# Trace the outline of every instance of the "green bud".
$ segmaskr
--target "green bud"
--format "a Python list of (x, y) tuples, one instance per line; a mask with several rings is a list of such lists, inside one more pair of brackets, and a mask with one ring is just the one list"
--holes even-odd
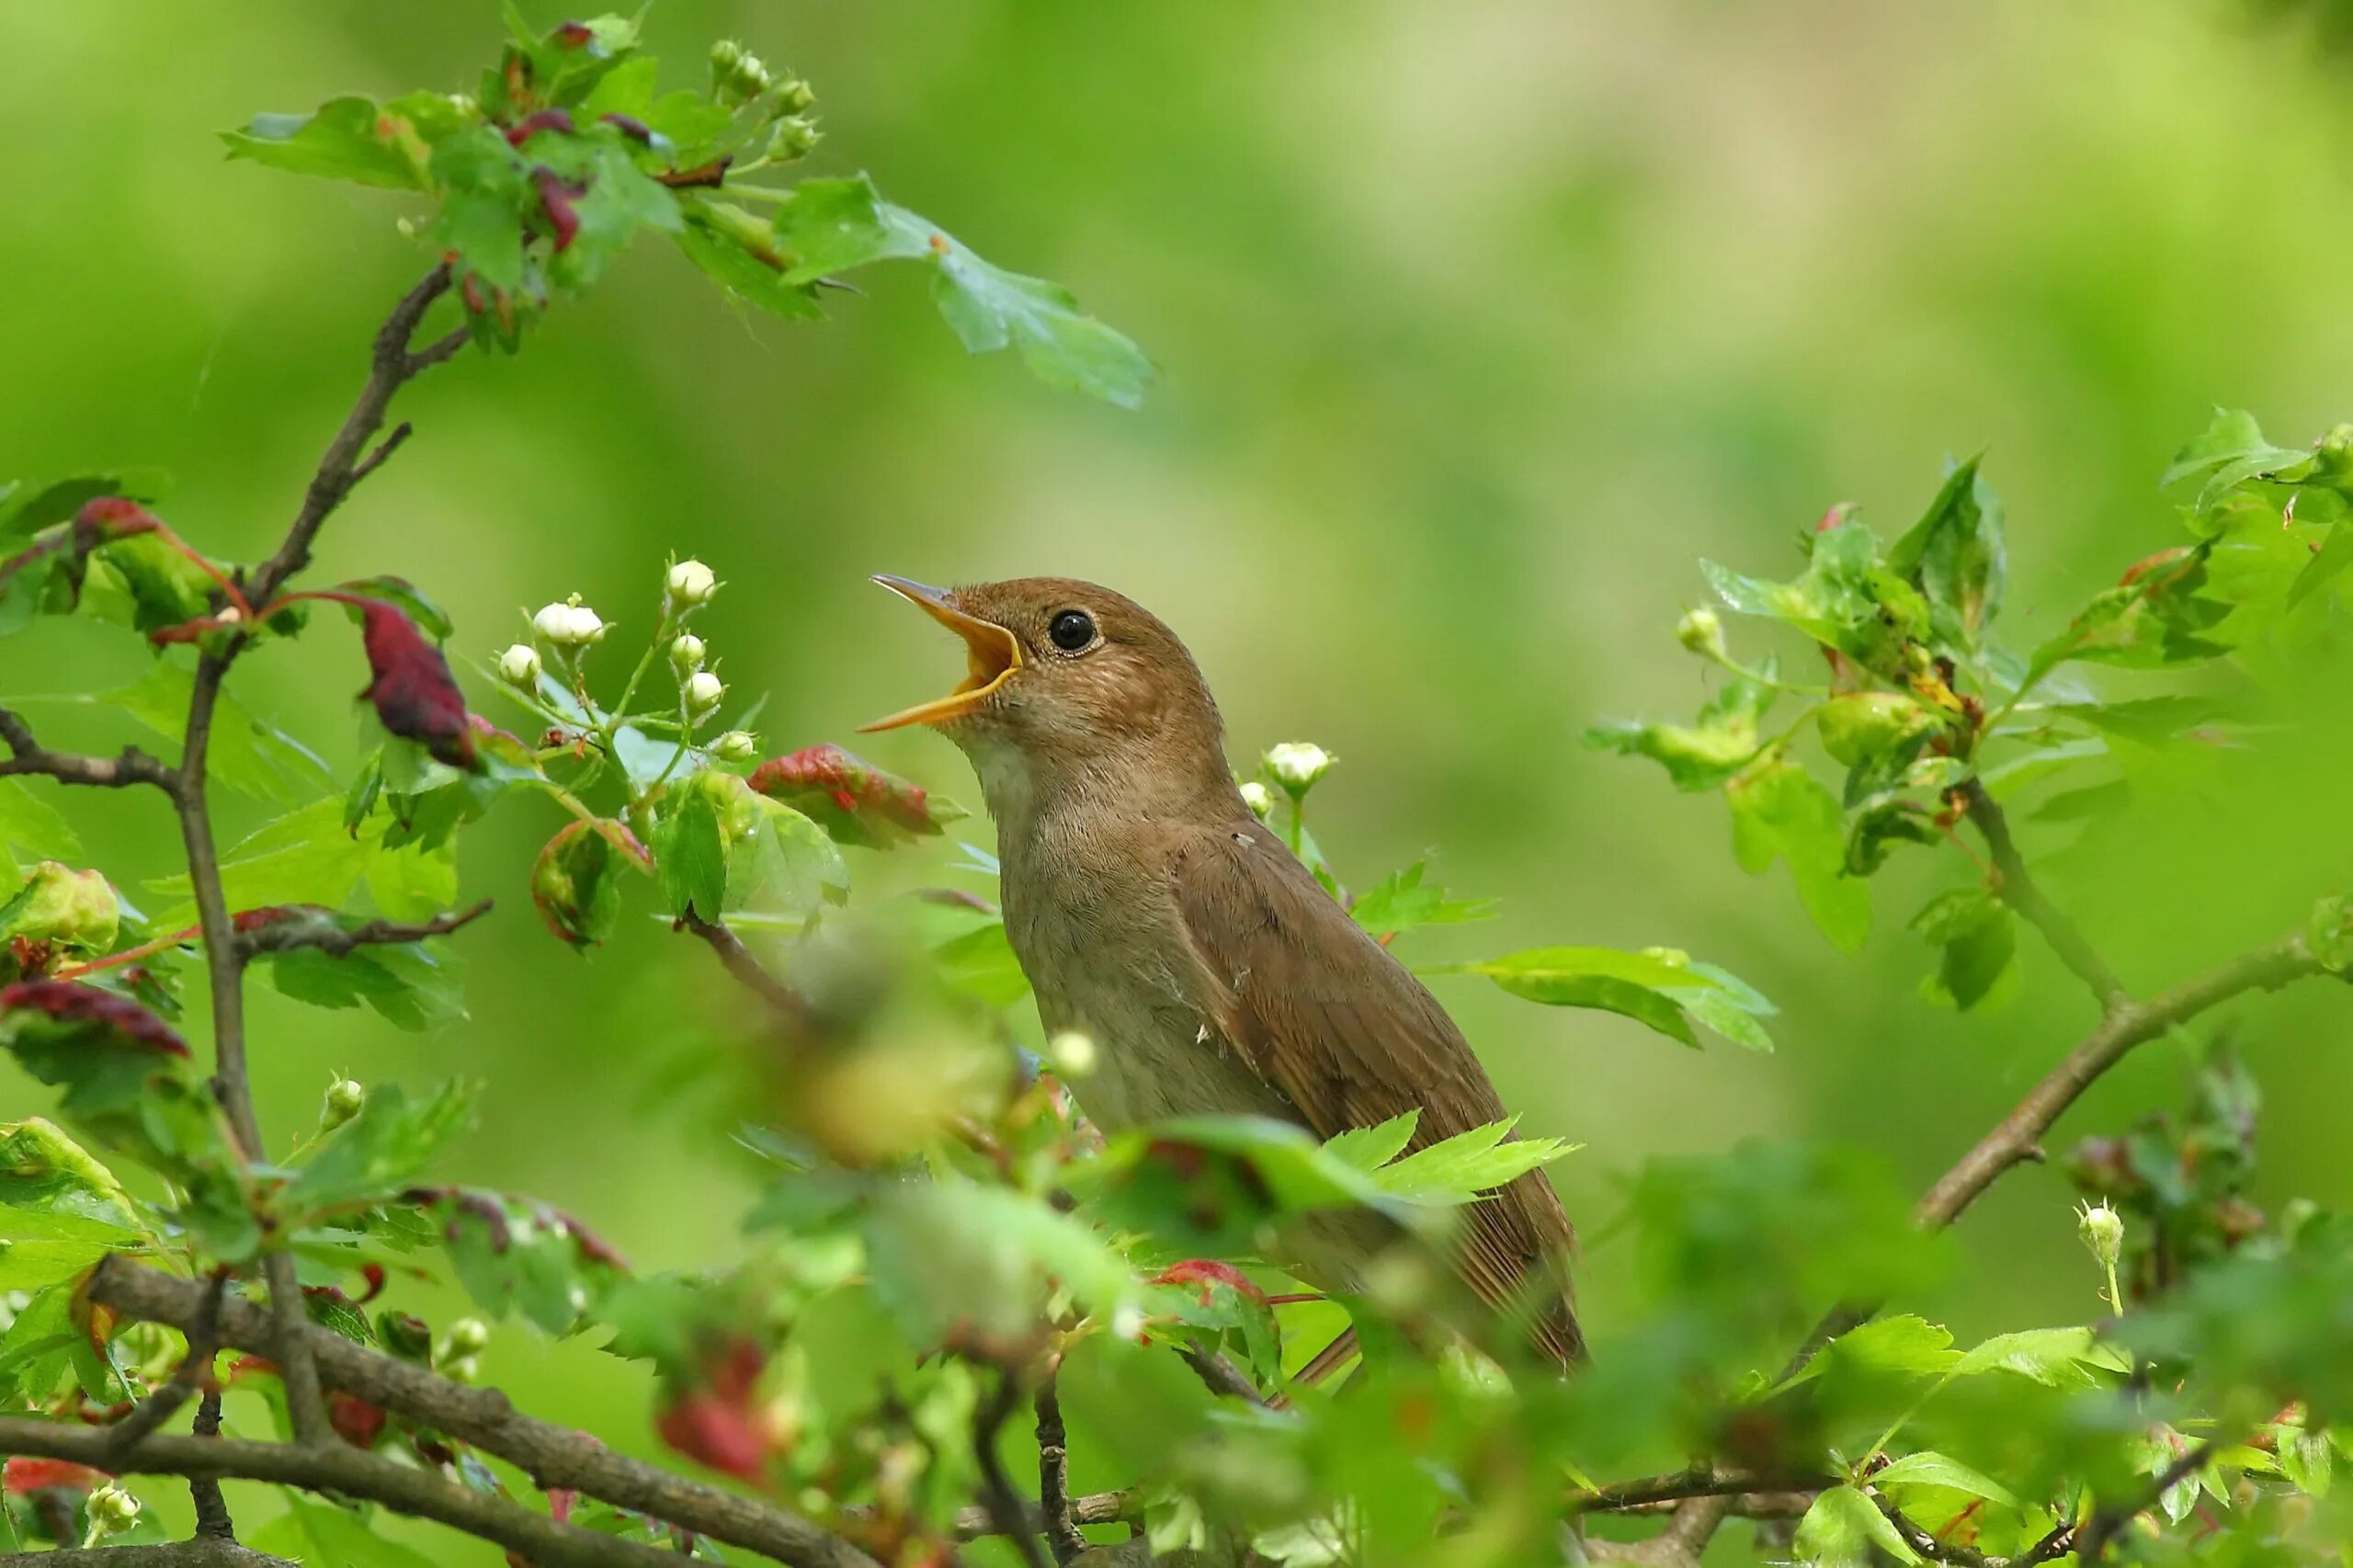
[(1722, 660), (1729, 656), (1721, 617), (1712, 609), (1703, 607), (1688, 611), (1678, 621), (1676, 631), (1677, 640), (1687, 650), (1712, 660)]
[(97, 870), (77, 871), (56, 861), (44, 861), (34, 867), (27, 889), (10, 896), (26, 899), (0, 934), (18, 936), (88, 957), (102, 954), (113, 948), (119, 932), (119, 904), (104, 875)]
[(778, 119), (772, 133), (768, 150), (771, 157), (789, 162), (804, 157), (823, 140), (823, 134), (810, 119), (795, 115)]
[(367, 1092), (362, 1085), (349, 1079), (338, 1078), (332, 1082), (324, 1093), (320, 1120), (323, 1130), (333, 1131), (349, 1122), (360, 1114), (366, 1104)]
[(2121, 1217), (2104, 1201), (2096, 1205), (2086, 1202), (2079, 1211), (2079, 1233), (2084, 1243), (2105, 1269), (2114, 1269), (2120, 1256), (2125, 1227)]
[(710, 749), (712, 756), (725, 761), (750, 761), (758, 756), (758, 740), (753, 733), (740, 730), (731, 730), (721, 734), (710, 743)]
[(467, 1316), (452, 1321), (446, 1331), (445, 1348), (447, 1354), (456, 1357), (471, 1357), (478, 1354), (489, 1345), (491, 1332), (488, 1324), (478, 1317)]
[(1267, 820), (1273, 811), (1275, 802), (1273, 793), (1263, 782), (1254, 779), (1240, 783), (1239, 790), (1245, 803), (1254, 815), (1261, 821)]
[(141, 1505), (135, 1497), (117, 1486), (108, 1485), (94, 1490), (87, 1498), (87, 1507), (93, 1531), (100, 1536), (119, 1534), (132, 1528), (141, 1510)]
[(785, 113), (795, 115), (802, 114), (814, 105), (815, 98), (813, 89), (805, 80), (795, 77), (778, 84), (775, 92), (776, 99)]
[(1263, 765), (1267, 775), (1295, 799), (1302, 797), (1327, 772), (1336, 760), (1321, 747), (1311, 743), (1281, 743), (1268, 749), (1263, 756)]
[(1823, 745), (1832, 757), (1850, 767), (1907, 741), (1935, 722), (1931, 710), (1912, 698), (1895, 693), (1869, 692), (1847, 694), (1831, 699), (1819, 712), (1818, 722)]
[(692, 634), (683, 634), (673, 640), (668, 651), (668, 658), (674, 669), (683, 677), (701, 668), (707, 654), (707, 646), (702, 639)]

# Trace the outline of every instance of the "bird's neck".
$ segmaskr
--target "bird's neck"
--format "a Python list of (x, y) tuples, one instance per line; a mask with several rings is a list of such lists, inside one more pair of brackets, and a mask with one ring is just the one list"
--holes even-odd
[(978, 776), (987, 809), (1007, 853), (1018, 853), (1017, 846), (1081, 826), (1094, 833), (1170, 821), (1214, 823), (1250, 815), (1221, 755), (1174, 755), (1161, 748), (1107, 751), (1085, 756), (1041, 754), (1004, 738), (976, 736), (965, 747)]

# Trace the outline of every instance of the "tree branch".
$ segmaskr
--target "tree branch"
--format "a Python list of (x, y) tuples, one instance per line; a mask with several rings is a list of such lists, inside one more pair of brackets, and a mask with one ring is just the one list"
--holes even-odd
[(2104, 1559), (2109, 1543), (2141, 1513), (2160, 1504), (2165, 1493), (2212, 1460), (2217, 1445), (2210, 1439), (2188, 1448), (2157, 1475), (2135, 1501), (2120, 1506), (2098, 1508), (2069, 1544), (2082, 1564), (2094, 1568)]
[[(584, 1434), (525, 1415), (501, 1392), (461, 1384), (306, 1324), (301, 1335), (327, 1385), (410, 1417), (514, 1463), (543, 1488), (567, 1488), (801, 1568), (877, 1568), (867, 1553), (808, 1520), (759, 1500), (732, 1494), (615, 1453)], [(192, 1320), (205, 1287), (113, 1256), (95, 1270), (87, 1289), (90, 1299), (131, 1317), (180, 1327)], [(266, 1314), (249, 1303), (231, 1297), (221, 1306), (219, 1336), (225, 1346), (269, 1354), (276, 1333)]]
[(24, 1560), (39, 1568), (301, 1568), (287, 1560), (249, 1550), (232, 1540), (199, 1534), (192, 1539), (163, 1544), (89, 1547), (23, 1554)]
[[(217, 1479), (207, 1477), (191, 1477), (189, 1486), (195, 1516), (195, 1532), (198, 1537), (233, 1543), (235, 1539), (233, 1524)], [(199, 1397), (198, 1413), (191, 1428), (195, 1436), (201, 1438), (218, 1437), (222, 1422), (222, 1395), (218, 1387), (207, 1388)]]
[[(1088, 1494), (1066, 1499), (1066, 1517), (1073, 1527), (1137, 1521), (1142, 1518), (1142, 1498), (1132, 1489)], [(957, 1539), (966, 1540), (992, 1538), (1001, 1533), (995, 1516), (984, 1506), (971, 1506), (959, 1511), (952, 1526)], [(1047, 1524), (1042, 1512), (1033, 1514), (1024, 1510), (1023, 1527), (1034, 1533), (1046, 1533)]]
[(816, 1032), (814, 1010), (798, 991), (768, 971), (732, 928), (720, 920), (707, 919), (689, 909), (677, 920), (677, 926), (698, 936), (711, 948), (730, 974), (766, 1001), (788, 1031), (798, 1037)]
[[(225, 1270), (215, 1273), (185, 1332), (187, 1350), (172, 1378), (119, 1422), (107, 1428), (109, 1451), (118, 1458), (127, 1455), (142, 1438), (166, 1422), (193, 1395), (203, 1392), (212, 1378), (212, 1364), (218, 1351), (219, 1316), (230, 1277)], [(113, 1469), (111, 1462), (99, 1464), (100, 1469)]]
[(1041, 1528), (1057, 1563), (1066, 1567), (1089, 1546), (1074, 1517), (1068, 1490), (1068, 1460), (1067, 1437), (1060, 1407), (1054, 1367), (1051, 1367), (1034, 1395), (1035, 1433), (1040, 1453), (1040, 1510)]
[(14, 711), (0, 707), (0, 740), (6, 741), (13, 756), (0, 763), (0, 776), (47, 776), (67, 784), (110, 788), (150, 784), (173, 794), (179, 782), (171, 769), (134, 746), (126, 746), (118, 756), (110, 758), (77, 754), (50, 752), (40, 745), (28, 725)]
[(244, 959), (298, 949), (314, 949), (335, 958), (343, 958), (360, 946), (408, 943), (453, 933), (489, 914), (494, 902), (487, 897), (466, 910), (442, 914), (424, 922), (400, 923), (379, 918), (347, 929), (297, 920), (278, 921), (238, 933), (238, 949)]
[(1014, 1371), (1003, 1370), (996, 1390), (975, 1409), (971, 1435), (980, 1475), (979, 1490), (983, 1506), (993, 1522), (994, 1533), (1012, 1540), (1026, 1568), (1047, 1568), (1028, 1513), (1006, 1475), (997, 1446), (1004, 1427), (1020, 1401), (1020, 1384)]
[(446, 1481), (436, 1473), (383, 1459), (334, 1438), (317, 1447), (152, 1432), (126, 1457), (109, 1453), (107, 1430), (35, 1417), (0, 1417), (0, 1451), (60, 1459), (98, 1467), (112, 1463), (121, 1472), (256, 1480), (340, 1494), (444, 1524), (525, 1556), (539, 1568), (665, 1568), (676, 1562), (676, 1553), (566, 1524), (496, 1497)]
[(2119, 1010), (2130, 1001), (2122, 983), (2066, 915), (2047, 900), (2018, 849), (2004, 812), (1974, 776), (1958, 789), (1969, 819), (1985, 839), (1997, 877), (1995, 892), (2013, 910), (2036, 928), (2063, 964), (2091, 989), (2105, 1013)]

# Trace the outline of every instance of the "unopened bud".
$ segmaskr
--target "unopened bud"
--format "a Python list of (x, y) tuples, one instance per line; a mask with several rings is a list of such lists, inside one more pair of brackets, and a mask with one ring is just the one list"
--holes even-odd
[(676, 562), (668, 569), (665, 583), (667, 596), (674, 607), (693, 608), (707, 603), (715, 594), (719, 584), (710, 566), (692, 559)]
[(1283, 743), (1271, 747), (1264, 754), (1263, 764), (1269, 776), (1294, 798), (1302, 796), (1334, 765), (1336, 759), (1318, 745), (1309, 743)]
[(119, 902), (104, 874), (95, 869), (76, 870), (57, 861), (42, 861), (33, 869), (26, 885), (6, 901), (11, 912), (0, 924), (0, 935), (15, 935), (86, 956), (105, 953), (113, 948), (119, 931)]
[(332, 1082), (324, 1093), (320, 1120), (323, 1130), (333, 1131), (354, 1119), (364, 1109), (367, 1096), (365, 1086), (350, 1079), (339, 1078)]
[(705, 670), (698, 670), (686, 680), (683, 689), (688, 707), (690, 712), (699, 717), (707, 715), (717, 708), (724, 698), (726, 687), (715, 674)]
[(722, 734), (712, 741), (709, 748), (712, 756), (725, 761), (748, 761), (756, 757), (758, 753), (758, 741), (752, 733), (740, 730), (732, 730)]
[(793, 114), (778, 120), (771, 136), (768, 153), (778, 159), (789, 161), (805, 157), (823, 139), (823, 134), (808, 118)]
[(708, 648), (702, 639), (691, 634), (683, 634), (673, 640), (668, 651), (668, 658), (675, 670), (684, 676), (702, 668)]
[(478, 1317), (468, 1316), (457, 1319), (450, 1323), (446, 1333), (446, 1350), (454, 1357), (470, 1357), (479, 1353), (489, 1345), (490, 1332), (489, 1325)]
[(2079, 1233), (2085, 1244), (2103, 1267), (2113, 1269), (2120, 1259), (2124, 1232), (2124, 1223), (2120, 1216), (2104, 1200), (2096, 1205), (2086, 1202), (2079, 1211)]
[(587, 645), (601, 640), (608, 627), (593, 609), (581, 603), (580, 596), (575, 593), (563, 601), (544, 606), (533, 618), (534, 628), (540, 634), (559, 646), (576, 647)]
[(87, 1498), (88, 1514), (93, 1530), (98, 1535), (114, 1535), (129, 1530), (136, 1521), (142, 1507), (139, 1501), (130, 1494), (117, 1486), (105, 1485), (92, 1492)]
[(1063, 1031), (1054, 1035), (1048, 1042), (1048, 1059), (1057, 1072), (1065, 1078), (1086, 1077), (1094, 1071), (1098, 1059), (1097, 1044), (1090, 1036), (1079, 1031)]
[(1707, 658), (1720, 660), (1728, 656), (1722, 619), (1714, 610), (1703, 607), (1688, 611), (1677, 623), (1676, 630), (1677, 640), (1688, 650)]
[(777, 85), (775, 94), (778, 102), (786, 113), (798, 115), (803, 113), (814, 105), (815, 96), (811, 84), (795, 76)]
[(1241, 796), (1254, 816), (1263, 821), (1270, 815), (1275, 804), (1273, 793), (1264, 783), (1255, 779), (1243, 782), (1239, 787)]
[(509, 646), (500, 656), (497, 666), (498, 676), (512, 686), (527, 689), (535, 688), (542, 669), (542, 661), (536, 648), (527, 643), (517, 643)]

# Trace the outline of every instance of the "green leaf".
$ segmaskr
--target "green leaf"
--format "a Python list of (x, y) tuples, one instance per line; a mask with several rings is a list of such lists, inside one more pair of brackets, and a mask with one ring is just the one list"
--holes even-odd
[[(337, 591), (390, 604), (402, 610), (438, 643), (450, 637), (454, 626), (447, 613), (408, 579), (393, 574), (381, 575), (337, 584)], [(362, 613), (355, 607), (346, 607), (354, 623), (362, 623)]]
[(14, 485), (0, 493), (0, 542), (27, 539), (47, 528), (72, 518), (89, 500), (114, 495), (148, 504), (159, 500), (169, 488), (169, 478), (159, 470), (142, 468), (120, 468), (64, 478), (28, 489)]
[(1933, 630), (1947, 646), (1961, 652), (1973, 652), (1998, 610), (2007, 568), (2001, 505), (1979, 473), (1978, 457), (1954, 466), (1923, 517), (1892, 548), (1888, 569), (1912, 582), (1927, 598)]
[[(217, 697), (208, 751), (209, 777), (241, 792), (269, 802), (286, 804), (335, 788), (333, 778), (317, 756), (281, 732), (256, 720), (225, 692)], [(168, 660), (158, 662), (144, 677), (130, 686), (98, 694), (97, 700), (116, 706), (153, 733), (176, 744), (182, 737), (193, 687), (192, 673)]]
[(1024, 1192), (958, 1179), (895, 1185), (882, 1193), (867, 1219), (865, 1236), (875, 1292), (918, 1345), (929, 1345), (954, 1332), (981, 1337), (1025, 1335), (1043, 1315), (1051, 1289), (1066, 1292), (1086, 1309), (1107, 1317), (1142, 1293), (1133, 1271), (1092, 1226)]
[(1725, 794), (1733, 813), (1735, 857), (1745, 870), (1759, 875), (1779, 859), (1786, 860), (1808, 915), (1834, 945), (1849, 952), (1861, 947), (1872, 922), (1869, 884), (1847, 874), (1847, 825), (1838, 801), (1800, 766), (1773, 755), (1745, 770), (1726, 786)]
[[(456, 868), (447, 846), (432, 851), (416, 845), (385, 848), (386, 819), (380, 815), (366, 819), (355, 834), (344, 827), (344, 801), (330, 795), (264, 825), (225, 852), (221, 859), (224, 892), (233, 910), (307, 903), (339, 909), (364, 882), (371, 900), (383, 914), (396, 919), (425, 919), (448, 908), (456, 897)], [(159, 895), (187, 901), (190, 884), (184, 874), (148, 882)], [(165, 929), (193, 922), (192, 905), (184, 902), (157, 918)]]
[[(110, 1232), (137, 1237), (145, 1232), (130, 1198), (111, 1171), (49, 1120), (34, 1118), (0, 1125), (0, 1235), (32, 1233), (86, 1237)], [(34, 1233), (24, 1231), (28, 1216), (39, 1216), (48, 1229)]]
[(335, 1564), (338, 1568), (437, 1568), (434, 1559), (382, 1537), (361, 1511), (313, 1501), (290, 1488), (283, 1493), (288, 1511), (253, 1532), (246, 1540), (252, 1551), (302, 1563)]
[(2319, 549), (2297, 574), (2288, 592), (2287, 604), (2292, 608), (2326, 586), (2353, 565), (2353, 519), (2340, 519), (2330, 528)]
[(1412, 1109), (1372, 1127), (1350, 1129), (1324, 1142), (1325, 1151), (1353, 1168), (1369, 1173), (1396, 1158), (1411, 1140), (1418, 1121), (1419, 1109)]
[(1360, 927), (1381, 937), (1407, 932), (1425, 926), (1493, 919), (1498, 902), (1493, 899), (1449, 899), (1444, 889), (1424, 886), (1425, 863), (1418, 861), (1396, 872), (1356, 898), (1349, 912)]
[(442, 1231), (444, 1246), (460, 1283), (478, 1304), (495, 1317), (516, 1309), (546, 1333), (563, 1336), (583, 1325), (607, 1290), (626, 1273), (615, 1255), (567, 1216), (529, 1200), (472, 1189), (449, 1189), (437, 1197), (428, 1210)]
[(1873, 1568), (1875, 1549), (1885, 1551), (1903, 1563), (1918, 1563), (1920, 1557), (1870, 1500), (1851, 1485), (1843, 1485), (1822, 1492), (1800, 1523), (1792, 1544), (1798, 1561), (1816, 1568)]
[(358, 96), (333, 99), (310, 115), (263, 114), (256, 116), (245, 131), (221, 132), (233, 159), (248, 159), (281, 170), (388, 188), (422, 190), (427, 188), (415, 154), (422, 147), (404, 122), (385, 117), (373, 101)]
[(725, 908), (728, 885), (728, 857), (718, 811), (707, 795), (689, 790), (675, 794), (654, 829), (652, 846), (665, 906), (679, 914), (693, 908), (706, 918), (717, 918)]
[(2233, 492), (2252, 479), (2296, 477), (2313, 461), (2313, 452), (2276, 447), (2264, 438), (2254, 416), (2245, 411), (2216, 409), (2209, 428), (2180, 449), (2160, 482), (2161, 488), (2203, 475), (2206, 480), (2195, 503), (2197, 512), (2208, 513)]
[(1509, 1139), (1516, 1119), (1478, 1127), (1441, 1141), (1371, 1171), (1372, 1180), (1381, 1190), (1400, 1200), (1426, 1204), (1462, 1204), (1574, 1151), (1575, 1146), (1555, 1139)]
[(1868, 1321), (1839, 1336), (1775, 1390), (1776, 1393), (1811, 1381), (1834, 1366), (1878, 1375), (1919, 1378), (1947, 1373), (1961, 1360), (1961, 1353), (1952, 1348), (1949, 1331), (1915, 1315), (1902, 1314)]
[(2214, 658), (2229, 652), (2229, 646), (2206, 635), (2232, 612), (2230, 604), (2206, 596), (2208, 558), (2216, 541), (2207, 539), (2197, 545), (2165, 552), (2133, 569), (2126, 582), (2099, 593), (2065, 630), (2037, 648), (2018, 689), (2029, 690), (2061, 662), (2081, 660), (2140, 668), (2173, 667)]
[(930, 253), (925, 235), (886, 220), (885, 207), (869, 178), (862, 175), (847, 178), (804, 180), (795, 187), (789, 199), (776, 208), (770, 227), (783, 267), (783, 282), (803, 287), (822, 278), (879, 259), (921, 257)]
[(1630, 721), (1608, 721), (1587, 729), (1583, 741), (1590, 748), (1648, 757), (1662, 764), (1677, 790), (1695, 792), (1717, 789), (1756, 757), (1760, 743), (1757, 722), (1771, 705), (1775, 693), (1763, 684), (1735, 676), (1701, 710), (1693, 726), (1646, 724)]
[(1030, 992), (1029, 983), (1011, 948), (1002, 920), (993, 920), (942, 942), (933, 949), (933, 958), (943, 979), (955, 989), (994, 1008), (1016, 1005)]
[(332, 1009), (347, 1009), (366, 1005), (396, 1027), (415, 1033), (462, 1020), (468, 1014), (436, 945), (420, 943), (357, 949), (339, 959), (314, 949), (297, 948), (268, 955), (274, 983), (282, 994), (297, 1001)]
[(1907, 1485), (1936, 1486), (1960, 1491), (2013, 1509), (2019, 1506), (2018, 1499), (2008, 1489), (1963, 1462), (1931, 1449), (1908, 1455), (1889, 1464), (1872, 1477), (1872, 1483), (1881, 1490)]
[(2015, 919), (2007, 906), (1981, 886), (1947, 891), (1932, 899), (1910, 922), (1911, 927), (1941, 949), (1938, 971), (1921, 986), (1924, 1000), (1966, 1011), (1984, 1000), (2012, 966), (2016, 950)]
[(758, 796), (748, 797), (757, 804), (753, 826), (729, 845), (726, 872), (729, 907), (806, 918), (826, 904), (846, 900), (849, 885), (848, 867), (834, 839), (811, 819), (781, 802)]
[(916, 214), (886, 203), (881, 208), (882, 220), (902, 244), (920, 244), (934, 260), (934, 302), (969, 351), (983, 354), (1013, 346), (1034, 374), (1050, 385), (1085, 392), (1123, 407), (1139, 407), (1153, 373), (1150, 363), (1131, 340), (1096, 319), (1079, 312), (1074, 297), (1062, 286), (997, 268)]
[(445, 1085), (429, 1098), (413, 1104), (397, 1083), (372, 1086), (358, 1117), (327, 1135), (278, 1195), (278, 1201), (288, 1213), (313, 1215), (323, 1210), (391, 1199), (414, 1183), (434, 1156), (465, 1128), (477, 1088), (462, 1082)]
[(815, 298), (815, 284), (787, 284), (777, 261), (773, 231), (753, 214), (719, 203), (699, 201), (685, 207), (686, 223), (673, 237), (686, 257), (733, 297), (788, 319), (814, 319), (823, 315)]
[(447, 137), (433, 151), (430, 165), (431, 179), (443, 190), (442, 206), (432, 231), (435, 244), (458, 253), (466, 268), (495, 290), (518, 290), (525, 278), (525, 223), (538, 203), (527, 162), (494, 127), (478, 126)]
[(1723, 602), (1734, 611), (1779, 620), (1886, 676), (1901, 673), (1903, 646), (1927, 634), (1930, 608), (1919, 591), (1879, 561), (1877, 540), (1866, 526), (1842, 510), (1804, 541), (1809, 556), (1807, 570), (1793, 582), (1775, 583), (1735, 574), (1711, 562), (1701, 562), (1702, 572)]
[(2108, 1382), (2096, 1373), (2127, 1371), (2131, 1366), (2119, 1353), (2099, 1345), (2092, 1330), (2079, 1325), (2014, 1332), (1995, 1335), (1971, 1349), (1951, 1368), (1950, 1377), (1974, 1376), (1999, 1369), (2052, 1388), (2092, 1388)]
[(208, 615), (216, 584), (197, 562), (150, 532), (108, 542), (90, 552), (91, 576), (85, 585), (83, 608), (86, 612), (126, 624), (144, 633)]
[(1620, 1013), (1695, 1049), (1699, 1042), (1693, 1028), (1694, 1020), (1749, 1049), (1771, 1050), (1770, 1040), (1756, 1019), (1773, 1011), (1772, 1004), (1734, 976), (1667, 948), (1631, 952), (1602, 948), (1556, 947), (1527, 950), (1494, 960), (1439, 966), (1427, 972), (1483, 974), (1513, 994), (1546, 1005), (1581, 1006)]
[(40, 858), (70, 860), (80, 857), (82, 846), (65, 817), (23, 782), (15, 778), (0, 778), (0, 852), (12, 846)]

